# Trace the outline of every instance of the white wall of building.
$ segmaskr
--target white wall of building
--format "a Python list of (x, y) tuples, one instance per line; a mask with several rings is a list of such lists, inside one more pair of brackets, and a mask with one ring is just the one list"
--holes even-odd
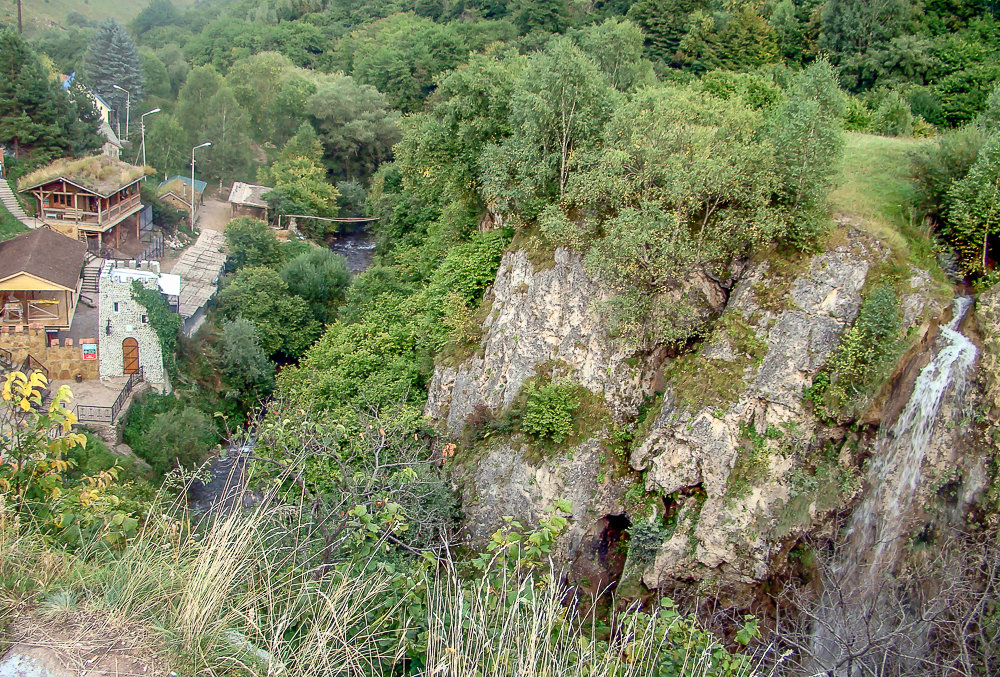
[(159, 262), (125, 262), (108, 260), (102, 267), (99, 283), (99, 335), (100, 375), (102, 379), (124, 376), (124, 339), (131, 337), (138, 341), (139, 363), (143, 370), (144, 379), (161, 390), (169, 388), (169, 382), (164, 367), (159, 339), (148, 320), (146, 308), (132, 298), (132, 280), (137, 279), (145, 288), (158, 290)]

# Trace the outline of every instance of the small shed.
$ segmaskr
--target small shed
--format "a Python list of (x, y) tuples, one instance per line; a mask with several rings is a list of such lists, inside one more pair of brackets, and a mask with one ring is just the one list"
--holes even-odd
[(247, 216), (267, 221), (269, 208), (268, 204), (263, 197), (273, 189), (270, 187), (239, 182), (234, 182), (229, 198), (232, 217)]
[(208, 184), (204, 181), (198, 180), (192, 181), (190, 177), (176, 175), (159, 184), (156, 193), (158, 198), (170, 205), (186, 212), (190, 212), (192, 195), (194, 199), (196, 215), (203, 203), (203, 196)]
[(81, 274), (87, 249), (86, 244), (66, 237), (47, 228), (40, 228), (0, 243), (0, 324), (7, 326), (41, 325), (47, 329), (65, 330), (71, 327), (79, 295)]

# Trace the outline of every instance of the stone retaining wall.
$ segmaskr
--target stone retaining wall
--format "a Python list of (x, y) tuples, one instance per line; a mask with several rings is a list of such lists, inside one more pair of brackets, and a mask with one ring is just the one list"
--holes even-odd
[(94, 353), (94, 359), (84, 360), (81, 344), (97, 344), (97, 338), (78, 340), (49, 338), (49, 334), (40, 326), (32, 326), (25, 328), (20, 326), (0, 327), (0, 347), (11, 352), (15, 364), (19, 365), (29, 354), (48, 368), (50, 380), (71, 380), (79, 374), (85, 379), (99, 378), (99, 362), (98, 355)]

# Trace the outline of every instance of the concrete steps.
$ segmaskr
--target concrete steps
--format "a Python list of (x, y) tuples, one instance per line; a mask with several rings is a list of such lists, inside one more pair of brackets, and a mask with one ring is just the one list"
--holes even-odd
[(17, 199), (6, 180), (0, 179), (0, 201), (9, 212), (18, 220), (30, 229), (34, 229), (42, 225), (41, 221), (33, 217), (29, 217), (22, 209)]
[(100, 266), (87, 265), (83, 270), (81, 288), (81, 293), (90, 295), (92, 299), (96, 301), (97, 295), (99, 291), (99, 286)]

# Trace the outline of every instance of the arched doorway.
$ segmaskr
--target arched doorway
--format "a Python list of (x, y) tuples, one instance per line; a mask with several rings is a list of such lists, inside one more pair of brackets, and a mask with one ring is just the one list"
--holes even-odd
[(135, 374), (139, 372), (139, 348), (137, 339), (130, 337), (124, 339), (122, 344), (123, 350), (123, 362), (125, 375)]

